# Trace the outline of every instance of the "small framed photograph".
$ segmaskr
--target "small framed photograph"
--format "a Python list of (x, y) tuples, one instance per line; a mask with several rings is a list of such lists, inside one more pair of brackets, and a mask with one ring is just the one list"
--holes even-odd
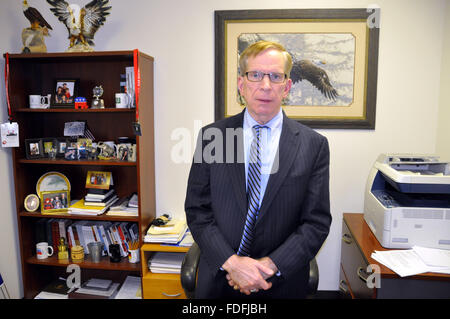
[(29, 159), (34, 159), (43, 158), (44, 156), (44, 149), (42, 141), (42, 139), (25, 139), (26, 153), (26, 158)]
[(69, 206), (70, 200), (70, 194), (68, 190), (60, 190), (58, 191), (54, 191), (42, 192), (40, 193), (41, 209), (42, 214), (48, 213), (63, 212), (67, 211)]
[(56, 138), (41, 138), (42, 141), (44, 153), (44, 157), (49, 158), (54, 158), (56, 155), (58, 146), (58, 142)]
[(65, 108), (65, 107), (69, 108), (74, 107), (75, 103), (75, 98), (78, 94), (78, 90), (79, 80), (77, 79), (55, 79), (55, 90), (53, 95), (54, 97), (52, 101), (51, 106), (57, 108)]
[(24, 208), (29, 212), (35, 212), (39, 207), (40, 202), (39, 197), (35, 194), (30, 194), (25, 198), (24, 203)]
[(101, 171), (88, 171), (86, 181), (86, 188), (104, 189), (107, 190), (109, 189), (111, 184), (112, 179), (111, 172)]
[(61, 137), (59, 138), (57, 138), (57, 146), (56, 157), (60, 158), (64, 158), (66, 150), (66, 149), (69, 145), (69, 142), (67, 138)]

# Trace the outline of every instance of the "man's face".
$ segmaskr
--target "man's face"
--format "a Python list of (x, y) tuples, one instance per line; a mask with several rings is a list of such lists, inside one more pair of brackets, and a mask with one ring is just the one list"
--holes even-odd
[[(240, 93), (245, 99), (247, 103), (247, 108), (249, 112), (255, 120), (262, 124), (266, 123), (270, 120), (279, 112), (283, 98), (286, 98), (292, 85), (291, 79), (287, 79), (280, 83), (275, 83), (271, 82), (267, 74), (260, 82), (251, 82), (244, 76), (239, 76), (238, 81), (238, 86)], [(283, 54), (276, 50), (268, 49), (253, 57), (249, 57), (247, 63), (247, 68), (246, 72), (253, 71), (260, 71), (264, 73), (276, 72), (285, 74), (285, 60)]]

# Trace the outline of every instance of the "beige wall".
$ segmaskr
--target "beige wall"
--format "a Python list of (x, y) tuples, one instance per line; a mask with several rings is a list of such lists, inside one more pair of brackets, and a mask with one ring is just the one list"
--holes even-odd
[(443, 48), (442, 52), (441, 71), (440, 96), (439, 103), (439, 115), (438, 120), (437, 141), (436, 152), (444, 158), (450, 161), (450, 1), (447, 1), (446, 4)]
[[(155, 126), (157, 215), (168, 211), (182, 217), (189, 163), (177, 164), (170, 160), (171, 150), (177, 141), (171, 139), (172, 131), (183, 126), (193, 132), (196, 120), (206, 124), (214, 120), (214, 10), (247, 9), (325, 8), (365, 8), (374, 2), (381, 7), (381, 15), (376, 130), (318, 130), (329, 139), (331, 154), (331, 202), (333, 222), (330, 234), (318, 257), (320, 272), (319, 290), (338, 290), (342, 212), (362, 212), (366, 178), (375, 158), (382, 152), (434, 153), (437, 149), (442, 150), (449, 144), (436, 136), (450, 134), (443, 116), (448, 116), (449, 98), (449, 10), (445, 0), (409, 0), (355, 1), (233, 0), (170, 0), (134, 1), (111, 0), (112, 12), (95, 37), (96, 50), (116, 50), (137, 48), (155, 57)], [(11, 170), (10, 150), (0, 150), (0, 270), (13, 297), (23, 297), (18, 250), (13, 184)], [(2, 0), (0, 6), (0, 51), (17, 53), (21, 50), (20, 34), (27, 22), (21, 11), (21, 2), (16, 0)], [(31, 0), (31, 5), (37, 7), (54, 28), (46, 42), (49, 52), (63, 52), (68, 44), (66, 28), (51, 14), (45, 1)], [(0, 121), (6, 121), (3, 75), (0, 90)], [(72, 0), (73, 3), (86, 4), (87, 0)], [(444, 35), (444, 21), (447, 27)], [(0, 68), (4, 65), (1, 59)]]

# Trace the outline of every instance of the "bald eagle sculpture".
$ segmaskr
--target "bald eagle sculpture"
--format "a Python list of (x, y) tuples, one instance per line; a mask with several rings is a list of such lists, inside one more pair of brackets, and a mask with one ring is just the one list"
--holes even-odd
[[(106, 17), (110, 12), (107, 11), (112, 7), (107, 5), (109, 4), (109, 0), (93, 0), (82, 8), (76, 4), (70, 4), (63, 0), (46, 0), (52, 6), (51, 10), (58, 19), (64, 23), (68, 30), (70, 42), (69, 51), (90, 51), (94, 50), (89, 46), (94, 44), (93, 40), (96, 32), (100, 26), (104, 24)], [(73, 49), (76, 45), (81, 45), (80, 49)]]
[(23, 0), (23, 12), (25, 16), (29, 21), (31, 25), (31, 29), (36, 30), (40, 27), (43, 28), (45, 27), (51, 30), (52, 30), (52, 28), (36, 8), (32, 7), (29, 6), (27, 0)]

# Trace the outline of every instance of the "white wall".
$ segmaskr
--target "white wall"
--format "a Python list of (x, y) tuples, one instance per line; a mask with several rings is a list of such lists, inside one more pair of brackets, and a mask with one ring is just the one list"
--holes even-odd
[(441, 68), (441, 81), (440, 90), (439, 109), (438, 130), (437, 147), (436, 152), (444, 158), (450, 161), (450, 96), (449, 92), (450, 88), (450, 1), (446, 1), (446, 15), (444, 30), (443, 44)]
[[(441, 65), (448, 64), (450, 52), (447, 41), (443, 51), (444, 21), (448, 20), (445, 37), (449, 37), (448, 28), (449, 11), (445, 0), (348, 1), (240, 0), (154, 0), (150, 1), (138, 0), (129, 1), (111, 0), (112, 12), (95, 37), (96, 50), (138, 49), (155, 57), (155, 126), (157, 215), (167, 211), (182, 217), (187, 177), (190, 165), (173, 163), (170, 159), (172, 146), (177, 142), (170, 139), (172, 132), (179, 126), (194, 130), (194, 121), (198, 120), (205, 124), (214, 120), (214, 10), (310, 8), (365, 8), (374, 2), (381, 7), (381, 18), (377, 105), (376, 130), (318, 130), (329, 139), (331, 152), (331, 204), (333, 221), (330, 234), (318, 257), (320, 272), (319, 290), (338, 290), (342, 212), (362, 212), (365, 182), (369, 170), (378, 154), (384, 152), (409, 152), (432, 153), (436, 151), (438, 112), (445, 113), (443, 105), (449, 105), (441, 72)], [(2, 207), (0, 214), (0, 270), (13, 297), (23, 296), (18, 252), (12, 169), (9, 150), (0, 149), (0, 200)], [(21, 48), (20, 32), (28, 23), (21, 11), (21, 1), (5, 0), (0, 2), (0, 52), (20, 53)], [(48, 52), (63, 52), (68, 45), (66, 28), (51, 14), (45, 1), (29, 0), (30, 5), (37, 7), (54, 29), (46, 40)], [(6, 121), (4, 86), (2, 75), (0, 121)], [(72, 0), (73, 3), (85, 4), (88, 0)], [(448, 133), (441, 123), (440, 132)]]

